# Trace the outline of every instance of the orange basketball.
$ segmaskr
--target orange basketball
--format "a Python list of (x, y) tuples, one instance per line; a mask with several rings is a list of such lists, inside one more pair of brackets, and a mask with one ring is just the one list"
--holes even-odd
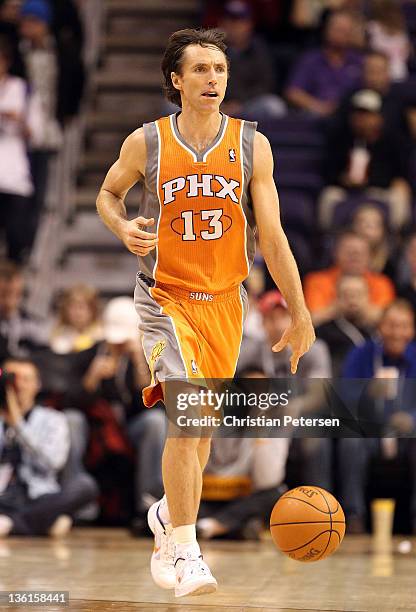
[(270, 519), (270, 528), (273, 541), (280, 550), (293, 559), (305, 562), (317, 561), (329, 556), (338, 548), (342, 541), (345, 533), (345, 517), (341, 506), (335, 497), (330, 493), (322, 488), (311, 486), (299, 486), (285, 493), (276, 503), (272, 511)]

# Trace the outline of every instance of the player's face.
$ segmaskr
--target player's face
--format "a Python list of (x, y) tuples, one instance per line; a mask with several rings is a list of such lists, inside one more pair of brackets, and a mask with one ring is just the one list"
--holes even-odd
[(228, 75), (226, 58), (223, 52), (215, 47), (203, 47), (199, 45), (189, 45), (184, 52), (181, 74), (172, 73), (172, 81), (175, 87), (181, 92), (183, 108), (187, 106), (201, 112), (212, 112), (217, 111), (225, 95)]

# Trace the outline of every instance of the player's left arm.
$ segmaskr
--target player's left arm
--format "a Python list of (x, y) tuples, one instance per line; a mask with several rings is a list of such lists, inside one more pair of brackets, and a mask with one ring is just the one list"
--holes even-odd
[(273, 177), (273, 156), (269, 142), (263, 134), (256, 132), (254, 140), (253, 163), (253, 173), (250, 185), (250, 191), (256, 221), (259, 233), (259, 245), (270, 274), (286, 300), (291, 316), (291, 326), (286, 330), (281, 339), (273, 348), (274, 351), (279, 351), (289, 344), (292, 350), (291, 363), (292, 374), (296, 372), (299, 358), (308, 351), (315, 339), (315, 335), (309, 311), (306, 307), (300, 278), (296, 262), (289, 246), (288, 241), (281, 224), (280, 217), (278, 196)]

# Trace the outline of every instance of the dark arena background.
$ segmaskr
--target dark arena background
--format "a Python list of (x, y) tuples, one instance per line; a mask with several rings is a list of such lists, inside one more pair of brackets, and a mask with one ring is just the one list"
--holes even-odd
[[(0, 0), (0, 362), (0, 609), (97, 611), (174, 610), (310, 612), (386, 612), (415, 610), (414, 578), (416, 570), (416, 395), (406, 380), (416, 378), (416, 1), (403, 0)], [(270, 352), (290, 322), (287, 305), (268, 272), (259, 247), (246, 283), (249, 304), (237, 372), (248, 391), (251, 379), (281, 379), (281, 391), (294, 384), (297, 396), (288, 401), (292, 417), (325, 417), (325, 394), (319, 381), (351, 379), (349, 394), (360, 388), (361, 411), (382, 423), (373, 437), (354, 420), (353, 435), (319, 432), (302, 436), (300, 425), (276, 436), (272, 430), (214, 438), (211, 457), (203, 475), (202, 500), (196, 528), (203, 555), (220, 584), (217, 593), (179, 599), (154, 585), (149, 569), (154, 539), (146, 521), (148, 508), (163, 495), (161, 461), (167, 428), (163, 404), (146, 409), (140, 392), (150, 381), (133, 302), (138, 260), (97, 216), (96, 198), (108, 169), (117, 159), (124, 139), (143, 124), (181, 110), (163, 97), (160, 63), (169, 36), (178, 29), (203, 27), (224, 30), (231, 70), (222, 112), (256, 123), (272, 147), (282, 223), (297, 264), (318, 340), (301, 360), (295, 379), (290, 376), (289, 351)], [(346, 537), (332, 557), (303, 564), (279, 551), (272, 539), (268, 523), (275, 503), (288, 489), (315, 486), (331, 492), (345, 511)], [(126, 196), (128, 218), (139, 216), (140, 182)], [(151, 366), (164, 349), (164, 343), (152, 347)]]

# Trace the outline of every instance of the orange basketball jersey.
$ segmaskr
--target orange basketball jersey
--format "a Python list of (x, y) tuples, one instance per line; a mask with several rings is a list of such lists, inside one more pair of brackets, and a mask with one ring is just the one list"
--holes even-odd
[(249, 185), (252, 173), (253, 143), (256, 124), (223, 115), (219, 132), (213, 143), (202, 153), (195, 152), (182, 138), (178, 130), (177, 115), (172, 115), (144, 125), (147, 153), (147, 162), (140, 214), (146, 217), (153, 217), (157, 223), (158, 247), (145, 257), (140, 257), (140, 268), (144, 274), (154, 279), (157, 283), (182, 287), (198, 293), (197, 299), (209, 299), (209, 295), (229, 289), (238, 285), (247, 277), (255, 252), (255, 228), (254, 217), (250, 202)]

